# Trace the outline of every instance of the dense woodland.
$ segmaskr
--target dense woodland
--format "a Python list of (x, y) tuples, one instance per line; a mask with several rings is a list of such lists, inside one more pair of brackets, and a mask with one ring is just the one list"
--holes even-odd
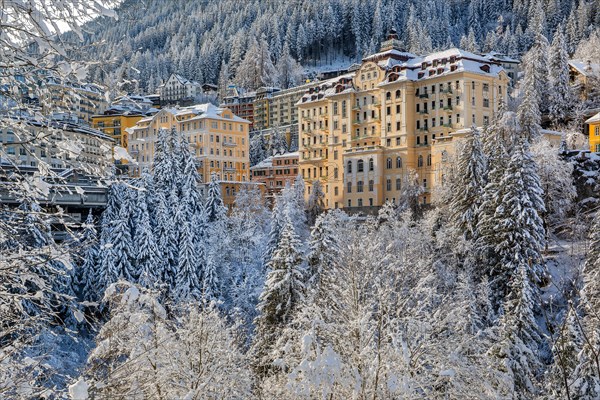
[(138, 90), (151, 92), (174, 71), (192, 80), (224, 85), (233, 82), (251, 90), (258, 86), (275, 84), (285, 88), (301, 79), (295, 73), (291, 82), (273, 72), (273, 65), (277, 65), (276, 71), (295, 70), (296, 60), (305, 67), (308, 74), (316, 68), (334, 68), (345, 67), (376, 51), (390, 28), (396, 28), (406, 51), (420, 54), (456, 46), (472, 52), (494, 51), (520, 58), (534, 42), (535, 27), (541, 25), (542, 32), (550, 42), (560, 25), (565, 31), (568, 53), (572, 56), (582, 39), (588, 38), (600, 22), (598, 2), (581, 0), (462, 0), (450, 1), (376, 0), (262, 1), (258, 0), (188, 1), (177, 0), (173, 1), (147, 0), (143, 2), (125, 0), (118, 10), (119, 22), (102, 17), (86, 25), (85, 46), (80, 49), (80, 58), (88, 60), (102, 60), (101, 64), (92, 68), (90, 79), (112, 87), (108, 82), (119, 83), (124, 90)]
[[(280, 22), (282, 49), (286, 49), (286, 36), (299, 37), (301, 21), (305, 34), (330, 23), (310, 24), (311, 15), (323, 17), (322, 7), (340, 13), (333, 41), (328, 46), (315, 39), (303, 47), (288, 45), (290, 53), (306, 65), (343, 54), (353, 59), (370, 50), (375, 14), (391, 18), (413, 52), (443, 47), (446, 40), (484, 47), (488, 36), (520, 38), (515, 52), (523, 53), (524, 76), (517, 95), (482, 130), (476, 128), (461, 142), (430, 207), (420, 205), (422, 190), (415, 171), (406, 171), (398, 204), (386, 204), (376, 216), (350, 215), (341, 210), (324, 210), (318, 183), (306, 201), (301, 177), (281, 192), (270, 209), (256, 190), (239, 190), (231, 213), (224, 206), (216, 179), (201, 189), (192, 153), (177, 132), (161, 130), (154, 164), (139, 180), (110, 176), (102, 180), (109, 190), (108, 205), (100, 216), (89, 215), (85, 224), (74, 224), (61, 209), (42, 207), (38, 199), (49, 191), (46, 181), (18, 169), (0, 170), (1, 187), (19, 199), (20, 207), (0, 207), (0, 398), (189, 399), (596, 399), (600, 397), (600, 258), (600, 156), (583, 152), (579, 133), (564, 135), (561, 146), (553, 146), (542, 137), (542, 114), (559, 128), (583, 107), (570, 90), (564, 70), (549, 67), (563, 64), (572, 51), (591, 55), (598, 42), (595, 4), (582, 2), (519, 3), (435, 2), (421, 4), (352, 2), (308, 3), (251, 2), (147, 3), (145, 13), (126, 2), (116, 14), (104, 3), (94, 3), (93, 13), (105, 15), (101, 35), (98, 21), (90, 21), (83, 1), (46, 1), (37, 9), (2, 6), (5, 13), (0, 60), (3, 81), (14, 82), (30, 68), (77, 74), (85, 64), (94, 79), (131, 84), (131, 71), (164, 77), (185, 52), (179, 32), (199, 32), (195, 42), (233, 52), (228, 40), (251, 40), (259, 34), (275, 55), (272, 28)], [(68, 52), (89, 51), (90, 40), (73, 48), (50, 34), (56, 21), (67, 23), (76, 34), (82, 21), (106, 41), (93, 40), (101, 60), (122, 57), (110, 70), (118, 74), (103, 77), (98, 66), (68, 59)], [(169, 54), (157, 41), (148, 54), (148, 69), (132, 67), (123, 34), (149, 36), (157, 29), (178, 53)], [(42, 144), (45, 138), (33, 137), (22, 127), (0, 118), (0, 127), (10, 127), (25, 148)], [(203, 65), (198, 80), (210, 69), (217, 79), (220, 66), (235, 70), (230, 60), (215, 59), (214, 70)], [(36, 59), (20, 43), (36, 40), (40, 49)], [(70, 232), (69, 240), (56, 241), (53, 234), (57, 225)], [(55, 184), (62, 182), (60, 174), (40, 170)], [(565, 23), (557, 31), (543, 11)], [(502, 15), (502, 34), (495, 28)], [(502, 38), (496, 48), (513, 41)], [(224, 39), (215, 41), (209, 31)]]

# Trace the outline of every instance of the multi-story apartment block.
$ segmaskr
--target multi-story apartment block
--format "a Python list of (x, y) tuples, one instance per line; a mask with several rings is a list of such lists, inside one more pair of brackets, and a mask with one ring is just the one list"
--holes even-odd
[(483, 56), (493, 62), (499, 63), (505, 71), (510, 79), (510, 85), (514, 86), (521, 74), (520, 61), (507, 55), (495, 52), (489, 52)]
[(174, 129), (187, 137), (191, 149), (198, 161), (198, 169), (202, 182), (209, 183), (212, 173), (216, 173), (219, 179), (230, 183), (249, 181), (249, 121), (236, 116), (228, 109), (223, 109), (207, 103), (193, 106), (178, 108), (164, 108), (154, 115), (143, 118), (133, 127), (128, 129), (129, 137), (129, 152), (137, 162), (130, 165), (130, 171), (134, 176), (138, 176), (144, 166), (150, 168), (154, 158), (155, 145), (158, 138), (159, 129)]
[(181, 104), (191, 102), (196, 97), (202, 93), (202, 86), (197, 82), (191, 81), (177, 74), (172, 73), (165, 83), (159, 86), (160, 103), (164, 105), (173, 104)]
[(590, 150), (592, 152), (600, 153), (600, 113), (593, 116), (584, 122), (589, 125), (589, 129), (588, 133)]
[(272, 199), (274, 195), (280, 192), (288, 183), (293, 184), (299, 172), (298, 167), (298, 152), (290, 152), (269, 157), (256, 165), (250, 168), (252, 181), (264, 184), (269, 198)]
[(254, 112), (253, 119), (253, 130), (263, 130), (271, 127), (270, 120), (271, 99), (280, 89), (272, 87), (262, 87), (256, 90), (253, 107)]
[(226, 94), (220, 107), (229, 108), (233, 113), (235, 115), (250, 122), (250, 131), (254, 130), (254, 101), (256, 96), (256, 92), (246, 92), (242, 89), (232, 85), (228, 87)]
[[(41, 120), (30, 118), (12, 118), (8, 124), (0, 123), (0, 164), (8, 164), (20, 166), (37, 167), (42, 171), (46, 168), (59, 169), (74, 169), (97, 176), (103, 176), (108, 173), (111, 162), (111, 149), (113, 145), (113, 139), (101, 132), (80, 124), (76, 119), (50, 120)], [(30, 144), (28, 139), (33, 137), (38, 138)]]
[(100, 131), (114, 139), (116, 145), (118, 145), (126, 149), (128, 148), (128, 135), (126, 130), (136, 125), (136, 123), (144, 117), (143, 113), (127, 111), (122, 111), (114, 109), (108, 109), (104, 114), (92, 116), (92, 127)]
[(88, 83), (78, 83), (62, 81), (54, 78), (50, 76), (45, 78), (42, 83), (42, 87), (40, 91), (40, 104), (45, 115), (49, 115), (53, 113), (62, 113), (69, 114), (78, 118), (80, 122), (90, 124), (93, 115), (100, 114), (104, 112), (108, 107), (108, 103), (105, 97), (105, 92), (99, 85)]
[(325, 193), (325, 205), (330, 208), (361, 208), (382, 206), (387, 200), (395, 202), (399, 199), (404, 178), (410, 170), (415, 170), (424, 189), (422, 203), (430, 202), (432, 188), (443, 180), (447, 164), (453, 151), (453, 138), (462, 135), (473, 125), (484, 126), (492, 119), (506, 95), (509, 78), (500, 65), (483, 57), (457, 49), (420, 56), (400, 51), (396, 35), (391, 34), (379, 53), (364, 58), (360, 67), (352, 73), (325, 82), (307, 91), (298, 104), (300, 119), (299, 167), (306, 184), (306, 197), (310, 196), (312, 184), (317, 179), (321, 180)]

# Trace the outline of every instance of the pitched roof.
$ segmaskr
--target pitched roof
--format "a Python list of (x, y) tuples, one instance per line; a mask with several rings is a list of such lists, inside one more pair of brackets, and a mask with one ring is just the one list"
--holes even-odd
[(599, 112), (584, 122), (588, 124), (600, 122), (600, 112)]

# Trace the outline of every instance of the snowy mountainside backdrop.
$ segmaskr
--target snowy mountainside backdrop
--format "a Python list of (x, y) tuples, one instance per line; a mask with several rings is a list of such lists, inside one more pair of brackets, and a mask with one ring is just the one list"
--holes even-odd
[(580, 40), (587, 37), (600, 20), (597, 3), (575, 0), (509, 0), (495, 1), (473, 0), (435, 0), (423, 2), (412, 0), (318, 0), (269, 1), (255, 0), (190, 1), (176, 0), (171, 1), (149, 0), (142, 2), (125, 0), (117, 10), (120, 19), (116, 21), (103, 17), (86, 24), (87, 47), (79, 57), (104, 61), (90, 71), (90, 79), (99, 83), (133, 81), (136, 89), (151, 92), (174, 71), (192, 80), (217, 84), (222, 68), (227, 67), (228, 80), (243, 82), (242, 71), (245, 54), (256, 44), (265, 45), (275, 63), (285, 52), (287, 43), (290, 55), (305, 67), (307, 73), (328, 65), (347, 65), (376, 50), (389, 28), (395, 28), (408, 51), (420, 54), (457, 45), (471, 51), (496, 51), (515, 56), (520, 55), (533, 44), (533, 27), (541, 20), (550, 39), (560, 23), (565, 30), (570, 54), (574, 51)]

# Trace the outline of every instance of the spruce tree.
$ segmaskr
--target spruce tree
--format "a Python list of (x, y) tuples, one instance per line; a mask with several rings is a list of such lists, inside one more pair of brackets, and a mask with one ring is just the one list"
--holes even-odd
[(589, 248), (583, 273), (584, 279), (581, 302), (584, 313), (582, 324), (584, 337), (583, 349), (579, 354), (578, 364), (576, 369), (574, 386), (575, 398), (588, 399), (595, 399), (600, 397), (600, 275), (600, 212), (597, 212), (590, 231), (589, 240)]
[(226, 216), (227, 210), (223, 202), (221, 193), (221, 189), (216, 173), (211, 173), (211, 179), (208, 185), (208, 189), (206, 198), (205, 203), (205, 211), (208, 222), (211, 223), (217, 220), (222, 219)]
[(502, 181), (508, 161), (508, 156), (505, 143), (505, 138), (518, 134), (518, 127), (514, 113), (503, 113), (485, 131), (484, 151), (487, 160), (486, 181), (482, 194), (482, 202), (479, 208), (477, 220), (477, 233), (476, 248), (477, 256), (481, 260), (483, 268), (482, 275), (490, 276), (490, 281), (494, 280), (493, 276), (500, 261), (495, 248), (500, 239), (495, 227), (496, 219), (496, 211), (502, 200)]
[(108, 243), (112, 246), (111, 256), (114, 257), (114, 267), (116, 274), (110, 277), (111, 281), (107, 283), (114, 283), (121, 278), (133, 283), (137, 282), (137, 277), (134, 272), (134, 267), (131, 263), (131, 259), (134, 258), (134, 253), (130, 227), (128, 226), (129, 212), (127, 205), (123, 204), (120, 209), (118, 217), (114, 220)]
[(84, 225), (84, 230), (82, 236), (82, 244), (84, 247), (82, 254), (82, 262), (79, 268), (78, 290), (80, 299), (84, 301), (97, 301), (101, 295), (97, 291), (98, 282), (99, 252), (99, 241), (91, 209)]
[(300, 243), (289, 214), (286, 213), (280, 241), (267, 266), (268, 270), (267, 278), (258, 307), (260, 314), (255, 320), (256, 332), (252, 350), (255, 372), (261, 377), (268, 375), (273, 368), (273, 345), (285, 326), (291, 321), (298, 305), (304, 298), (304, 282), (305, 274), (304, 263)]
[(562, 26), (559, 25), (554, 37), (550, 50), (549, 69), (549, 83), (551, 89), (549, 93), (549, 115), (554, 125), (557, 126), (564, 123), (573, 105), (569, 77), (568, 55), (564, 36)]
[(498, 369), (509, 376), (512, 382), (511, 392), (505, 394), (512, 398), (525, 400), (535, 398), (539, 392), (539, 379), (542, 368), (539, 355), (539, 350), (542, 345), (542, 337), (534, 316), (534, 289), (530, 283), (528, 267), (524, 260), (520, 260), (517, 266), (515, 274), (510, 282), (510, 293), (504, 306), (504, 313), (499, 323), (499, 336), (498, 341), (490, 351), (490, 356), (496, 359)]
[(154, 234), (150, 221), (150, 215), (147, 209), (147, 202), (146, 198), (148, 191), (143, 189), (138, 191), (136, 205), (140, 211), (138, 221), (137, 219), (136, 234), (134, 240), (134, 245), (135, 258), (139, 275), (139, 284), (148, 288), (152, 288), (159, 282), (163, 259), (158, 249)]
[(457, 232), (461, 232), (467, 239), (477, 240), (477, 221), (479, 207), (481, 206), (483, 189), (485, 184), (485, 160), (482, 148), (479, 131), (474, 126), (471, 130), (471, 134), (459, 148), (458, 153), (456, 180), (455, 191), (452, 200), (451, 209), (453, 213), (452, 219)]
[(519, 124), (524, 131), (528, 136), (529, 140), (534, 140), (538, 138), (540, 134), (541, 115), (540, 110), (541, 101), (547, 97), (542, 97), (544, 92), (540, 88), (540, 84), (538, 81), (537, 60), (533, 57), (536, 55), (533, 49), (525, 55), (524, 64), (524, 77), (520, 86), (522, 101), (518, 109)]
[(176, 218), (178, 224), (179, 238), (178, 244), (179, 248), (178, 260), (176, 277), (174, 291), (175, 297), (180, 301), (188, 301), (194, 298), (200, 298), (199, 264), (197, 246), (195, 239), (194, 232), (191, 225), (192, 221), (188, 218), (190, 214), (189, 210), (190, 204), (186, 202), (181, 204), (180, 209)]
[(124, 188), (121, 183), (113, 183), (109, 188), (107, 200), (107, 205), (102, 215), (100, 243), (100, 262), (98, 274), (98, 290), (97, 295), (101, 297), (107, 287), (111, 284), (119, 279), (119, 273), (116, 266), (116, 251), (112, 239), (116, 221), (119, 217), (121, 205), (123, 200), (123, 194)]
[[(493, 282), (498, 290), (497, 294), (503, 297), (507, 294), (507, 285), (515, 275), (521, 265), (525, 265), (530, 279), (536, 284), (540, 284), (545, 277), (545, 268), (540, 252), (543, 247), (544, 234), (543, 223), (537, 211), (535, 202), (539, 200), (539, 176), (536, 183), (536, 172), (526, 165), (529, 157), (526, 139), (517, 138), (518, 142), (515, 146), (501, 182), (499, 195), (500, 202), (495, 211), (493, 229), (496, 233), (497, 242), (494, 248), (499, 260), (493, 275)], [(537, 182), (537, 187), (531, 188), (526, 185), (535, 186)], [(532, 200), (531, 193), (535, 194)]]

